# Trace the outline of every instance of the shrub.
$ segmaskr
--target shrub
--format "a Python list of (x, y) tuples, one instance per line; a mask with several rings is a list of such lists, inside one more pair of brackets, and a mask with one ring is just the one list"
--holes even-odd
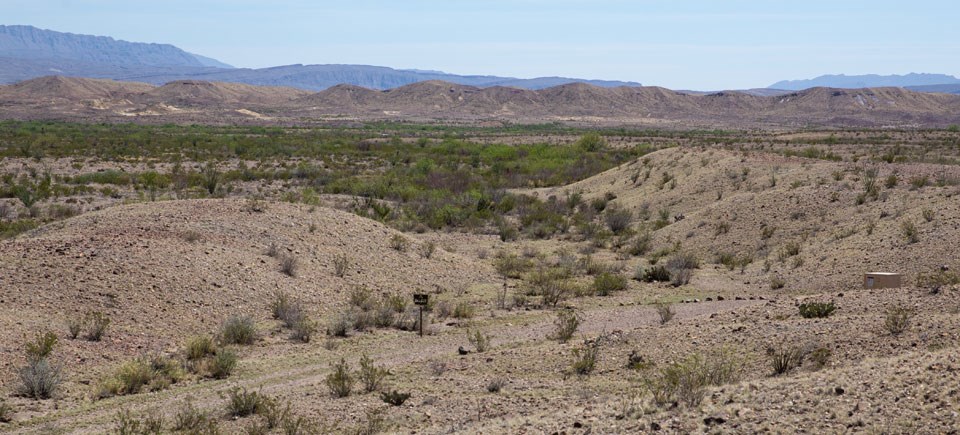
[(186, 230), (182, 236), (184, 240), (190, 243), (194, 243), (201, 240), (203, 238), (203, 234), (196, 230)]
[(28, 360), (27, 365), (20, 370), (19, 375), (21, 383), (19, 389), (19, 393), (24, 396), (40, 400), (52, 397), (57, 391), (62, 380), (61, 369), (60, 365), (51, 361), (47, 358)]
[(883, 328), (892, 335), (898, 335), (906, 331), (909, 327), (913, 312), (908, 308), (899, 305), (890, 308), (887, 310)]
[(778, 254), (778, 258), (781, 262), (786, 260), (788, 258), (794, 256), (799, 255), (801, 248), (799, 243), (794, 241), (790, 241), (781, 246)]
[(119, 435), (158, 435), (163, 433), (163, 426), (164, 422), (162, 416), (158, 415), (149, 415), (141, 419), (135, 416), (128, 410), (120, 410), (115, 417), (115, 432)]
[(270, 397), (263, 396), (260, 408), (257, 413), (264, 417), (265, 422), (268, 429), (272, 429), (281, 427), (285, 421), (289, 420), (291, 415), (291, 408), (289, 403), (285, 401), (282, 405), (279, 401), (268, 398)]
[(400, 252), (406, 252), (409, 247), (410, 242), (407, 238), (402, 235), (398, 234), (394, 234), (389, 240), (389, 244), (390, 248)]
[(661, 266), (655, 266), (645, 270), (642, 275), (642, 281), (647, 282), (667, 282), (671, 280), (671, 273), (665, 267)]
[(239, 359), (237, 355), (233, 350), (227, 349), (219, 349), (210, 364), (210, 376), (217, 379), (223, 379), (229, 377), (232, 372), (235, 368)]
[(908, 244), (917, 243), (919, 240), (919, 231), (916, 226), (912, 221), (904, 221), (901, 225), (904, 236)]
[(339, 314), (330, 321), (327, 327), (327, 334), (336, 337), (346, 337), (353, 328), (354, 326), (354, 317), (349, 310)]
[(292, 327), (297, 323), (301, 321), (305, 316), (302, 304), (298, 301), (293, 299), (283, 292), (277, 292), (271, 305), (271, 309), (273, 317), (282, 321), (286, 327)]
[(218, 434), (219, 430), (217, 422), (206, 413), (196, 408), (192, 403), (188, 403), (178, 411), (174, 419), (174, 430), (194, 434)]
[(557, 312), (557, 316), (555, 320), (555, 331), (552, 338), (562, 343), (567, 342), (575, 333), (581, 322), (581, 316), (574, 309), (565, 309)]
[(514, 254), (510, 254), (508, 255), (500, 255), (495, 261), (495, 268), (502, 276), (510, 278), (521, 278), (524, 273), (532, 267), (532, 263), (530, 260), (518, 257)]
[(460, 301), (455, 307), (452, 313), (452, 317), (459, 319), (468, 319), (474, 317), (475, 313), (475, 309), (472, 305), (465, 301)]
[(51, 353), (58, 340), (57, 335), (50, 331), (38, 334), (33, 342), (26, 342), (25, 350), (28, 361), (44, 359), (48, 357)]
[(275, 241), (271, 241), (267, 248), (265, 252), (266, 255), (272, 258), (277, 258), (280, 254), (280, 249), (278, 243)]
[(230, 317), (221, 325), (220, 332), (221, 341), (226, 344), (250, 345), (254, 343), (257, 337), (257, 332), (255, 323), (252, 317), (246, 315), (242, 316), (235, 315)]
[(507, 380), (501, 377), (496, 377), (489, 381), (486, 388), (488, 392), (493, 393), (499, 393), (506, 384)]
[(291, 339), (297, 340), (304, 343), (309, 343), (317, 329), (316, 322), (302, 315), (291, 327)]
[(649, 233), (645, 233), (633, 239), (632, 243), (628, 246), (628, 253), (634, 256), (640, 256), (644, 255), (649, 252), (652, 239)]
[(333, 372), (326, 377), (326, 383), (332, 394), (336, 397), (342, 398), (350, 395), (354, 381), (350, 371), (349, 365), (346, 362), (342, 357), (340, 361), (332, 366)]
[(213, 339), (208, 336), (196, 336), (189, 339), (186, 344), (185, 353), (186, 359), (189, 361), (199, 360), (216, 354), (217, 350)]
[(836, 309), (834, 302), (811, 302), (809, 303), (804, 303), (799, 305), (799, 313), (804, 318), (825, 318), (830, 316)]
[(284, 255), (280, 257), (280, 270), (285, 274), (291, 277), (296, 277), (298, 266), (298, 261), (295, 256), (289, 255)]
[(258, 392), (254, 391), (249, 392), (244, 388), (236, 387), (230, 391), (227, 406), (227, 411), (231, 416), (238, 417), (244, 417), (259, 413), (263, 410), (263, 406), (265, 397)]
[(86, 335), (86, 339), (90, 341), (100, 341), (105, 334), (107, 329), (111, 322), (109, 318), (101, 312), (95, 311), (87, 314), (85, 322), (88, 326)]
[(620, 234), (630, 228), (633, 219), (633, 215), (631, 211), (618, 207), (608, 207), (604, 214), (604, 220), (608, 228), (615, 234)]
[(160, 356), (153, 357), (140, 357), (121, 364), (114, 374), (102, 382), (100, 386), (99, 397), (103, 397), (133, 394), (139, 394), (145, 387), (150, 391), (161, 390), (183, 379), (183, 372), (179, 363), (172, 359)]
[(595, 276), (592, 287), (595, 294), (602, 296), (607, 296), (617, 291), (621, 291), (627, 289), (627, 279), (622, 275), (605, 272)]
[(820, 346), (809, 353), (809, 358), (812, 362), (815, 369), (818, 370), (824, 367), (828, 364), (830, 359), (832, 355), (832, 352), (829, 348)]
[(360, 367), (357, 376), (364, 387), (365, 392), (371, 392), (379, 390), (385, 378), (389, 373), (389, 371), (383, 367), (374, 365), (374, 361), (364, 354), (359, 361)]
[(393, 406), (401, 406), (411, 395), (408, 393), (402, 393), (395, 390), (387, 392), (382, 392), (380, 396), (382, 401), (389, 404)]
[(420, 253), (423, 258), (427, 259), (431, 259), (436, 250), (436, 243), (433, 241), (428, 241), (421, 246)]
[(924, 187), (929, 184), (929, 177), (925, 175), (919, 176), (911, 177), (909, 181), (911, 186), (915, 189), (919, 189)]
[(683, 404), (689, 407), (694, 407), (699, 405), (705, 395), (706, 387), (713, 385), (717, 386), (738, 380), (742, 372), (743, 362), (736, 353), (729, 349), (722, 349), (707, 355), (693, 354), (683, 360), (671, 363), (661, 368), (655, 378), (649, 382), (648, 386), (653, 395), (654, 401), (658, 404)]
[(574, 360), (572, 364), (573, 372), (579, 375), (588, 375), (594, 370), (599, 357), (600, 347), (600, 340), (598, 339), (592, 342), (584, 341), (582, 346), (573, 350)]
[(70, 339), (74, 339), (78, 338), (84, 327), (85, 323), (83, 317), (69, 317), (66, 322), (68, 330), (68, 335)]
[(796, 368), (800, 367), (807, 354), (805, 350), (795, 346), (778, 346), (776, 347), (771, 347), (767, 349), (767, 354), (771, 359), (771, 365), (773, 369), (774, 375), (782, 375), (787, 373)]
[(7, 423), (11, 422), (13, 418), (12, 414), (14, 413), (13, 407), (3, 401), (0, 401), (0, 423)]
[(673, 256), (669, 259), (665, 265), (671, 276), (670, 280), (671, 284), (677, 287), (688, 284), (692, 274), (692, 269), (699, 268), (699, 260), (691, 253), (681, 253)]
[(771, 276), (769, 285), (771, 290), (782, 289), (785, 285), (785, 280), (777, 276)]
[(351, 306), (358, 308), (364, 311), (369, 311), (374, 307), (375, 301), (372, 292), (364, 286), (354, 286), (351, 290), (348, 296), (349, 302)]
[(654, 303), (654, 307), (660, 319), (661, 325), (668, 323), (675, 316), (675, 312), (673, 309), (671, 304), (664, 303), (662, 302)]
[(479, 329), (475, 330), (467, 330), (466, 334), (469, 342), (476, 350), (479, 353), (485, 352), (489, 348), (490, 344), (491, 337), (482, 333)]
[(344, 254), (339, 254), (333, 257), (333, 261), (335, 276), (340, 277), (344, 277), (349, 267), (349, 258)]
[(930, 222), (934, 220), (935, 216), (935, 212), (933, 210), (929, 209), (923, 209), (922, 212), (922, 216), (926, 222)]

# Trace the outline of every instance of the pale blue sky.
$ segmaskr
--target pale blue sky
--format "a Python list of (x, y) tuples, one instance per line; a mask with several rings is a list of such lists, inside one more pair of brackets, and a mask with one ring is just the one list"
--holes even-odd
[(782, 79), (799, 79), (834, 73), (857, 74), (927, 72), (960, 75), (960, 3), (956, 0), (931, 1), (853, 0), (512, 0), (459, 1), (455, 0), (359, 0), (335, 1), (277, 0), (0, 0), (1, 24), (28, 24), (53, 30), (102, 35), (138, 42), (164, 42), (241, 67), (262, 67), (288, 64), (340, 63), (441, 70), (459, 74), (490, 74), (520, 77), (555, 75), (586, 78), (629, 80), (677, 89), (705, 90), (762, 87)]

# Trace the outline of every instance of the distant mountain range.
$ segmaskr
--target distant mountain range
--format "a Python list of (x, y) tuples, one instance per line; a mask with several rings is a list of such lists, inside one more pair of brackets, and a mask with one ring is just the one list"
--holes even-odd
[(960, 79), (953, 76), (941, 74), (923, 74), (911, 73), (904, 75), (829, 75), (825, 75), (806, 80), (790, 80), (782, 81), (772, 84), (767, 88), (785, 90), (802, 90), (817, 87), (845, 88), (849, 89), (879, 87), (894, 87), (915, 88), (919, 91), (923, 91), (922, 87), (945, 85), (954, 85), (955, 90), (960, 83)]
[(0, 26), (0, 83), (10, 83), (50, 75), (111, 79), (144, 82), (158, 85), (177, 80), (198, 80), (274, 86), (284, 86), (316, 91), (340, 84), (349, 84), (374, 89), (389, 89), (422, 81), (437, 80), (477, 87), (504, 86), (531, 89), (541, 89), (569, 83), (585, 83), (602, 87), (641, 86), (635, 82), (592, 80), (561, 77), (544, 77), (529, 79), (475, 75), (463, 76), (435, 71), (413, 70), (400, 70), (384, 67), (360, 65), (292, 65), (258, 69), (235, 68), (214, 59), (190, 53), (168, 44), (133, 43), (100, 36), (79, 35), (40, 29), (29, 26)]

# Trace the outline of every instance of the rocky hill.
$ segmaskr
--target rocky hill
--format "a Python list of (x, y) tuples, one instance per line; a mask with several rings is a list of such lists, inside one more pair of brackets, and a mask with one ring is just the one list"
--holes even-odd
[(794, 90), (802, 90), (817, 87), (848, 88), (893, 87), (927, 86), (931, 85), (960, 84), (960, 80), (953, 76), (942, 74), (911, 73), (904, 75), (854, 75), (850, 76), (844, 75), (825, 75), (806, 80), (786, 80), (769, 85), (769, 89)]
[(688, 125), (738, 127), (755, 126), (764, 127), (810, 125), (833, 126), (946, 126), (960, 123), (960, 97), (946, 94), (917, 93), (899, 88), (858, 89), (854, 90), (818, 88), (776, 96), (760, 96), (734, 92), (693, 95), (656, 87), (626, 87), (606, 88), (580, 83), (567, 84), (539, 90), (529, 90), (498, 86), (483, 88), (438, 81), (419, 82), (383, 91), (342, 84), (314, 94), (291, 88), (258, 86), (190, 80), (173, 82), (157, 88), (137, 83), (58, 77), (46, 77), (0, 87), (0, 119), (45, 119), (106, 120), (133, 117), (142, 122), (263, 122), (268, 118), (251, 111), (269, 112), (269, 123), (283, 123), (307, 120), (320, 121), (347, 118), (370, 120), (445, 120), (463, 122), (495, 120), (515, 122), (599, 122), (624, 125)]

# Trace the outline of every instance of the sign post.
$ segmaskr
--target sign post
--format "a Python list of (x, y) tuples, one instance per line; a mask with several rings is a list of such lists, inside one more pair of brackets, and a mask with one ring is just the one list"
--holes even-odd
[(419, 306), (419, 334), (422, 338), (424, 329), (423, 322), (423, 314), (424, 306), (428, 305), (429, 295), (425, 294), (414, 294), (413, 296), (415, 305)]

